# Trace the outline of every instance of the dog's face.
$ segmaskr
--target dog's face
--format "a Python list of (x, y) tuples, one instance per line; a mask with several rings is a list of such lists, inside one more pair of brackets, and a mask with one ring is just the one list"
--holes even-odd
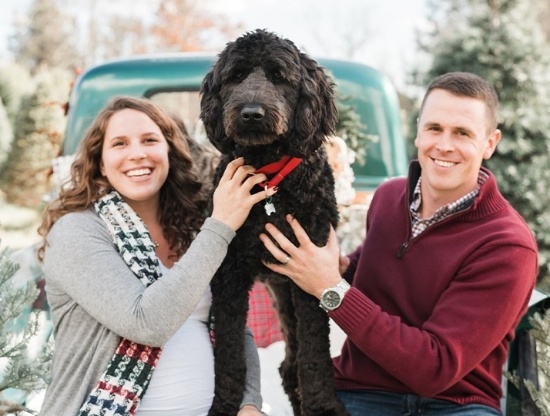
[(205, 78), (201, 92), (201, 115), (209, 140), (223, 153), (231, 153), (237, 144), (242, 147), (279, 144), (285, 153), (292, 156), (304, 157), (314, 152), (334, 129), (337, 117), (331, 81), (317, 63), (298, 50), (292, 42), (261, 29), (247, 34), (226, 46), (213, 68)]
[(223, 74), (220, 95), (223, 104), (223, 122), (225, 130), (225, 135), (241, 146), (267, 145), (283, 137), (293, 125), (292, 116), (297, 103), (298, 95), (299, 80), (296, 76), (284, 77), (285, 74), (280, 62), (266, 62), (260, 66), (252, 67), (242, 62), (230, 66), (226, 74)]

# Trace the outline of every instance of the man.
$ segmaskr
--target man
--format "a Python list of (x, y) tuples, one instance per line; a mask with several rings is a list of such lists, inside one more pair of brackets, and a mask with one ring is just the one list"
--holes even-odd
[[(481, 166), (483, 160), (491, 157), (501, 138), (497, 125), (497, 96), (492, 86), (476, 75), (456, 72), (437, 77), (429, 85), (421, 107), (415, 144), (418, 150), (418, 160), (411, 163), (408, 177), (389, 180), (380, 185), (373, 198), (367, 218), (367, 235), (362, 245), (346, 258), (340, 256), (333, 231), (326, 247), (318, 247), (313, 244), (295, 219), (288, 217), (300, 245), (295, 246), (270, 224), (260, 238), (281, 264), (266, 264), (270, 269), (288, 276), (305, 291), (320, 299), (320, 304), (348, 335), (340, 356), (334, 359), (336, 385), (350, 415), (500, 415), (502, 369), (515, 328), (526, 309), (537, 275), (537, 248), (532, 233), (524, 221), (499, 192), (493, 173)], [(273, 237), (278, 246), (268, 238), (267, 233)]]

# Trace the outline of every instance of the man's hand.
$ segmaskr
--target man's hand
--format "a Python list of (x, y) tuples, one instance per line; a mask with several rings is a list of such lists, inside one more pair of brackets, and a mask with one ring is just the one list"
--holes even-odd
[(269, 238), (267, 234), (260, 234), (260, 238), (266, 248), (280, 263), (268, 263), (264, 262), (265, 266), (275, 272), (288, 276), (304, 291), (320, 299), (323, 290), (337, 284), (341, 279), (341, 270), (345, 270), (349, 264), (349, 260), (341, 258), (335, 230), (331, 227), (328, 242), (324, 247), (319, 247), (314, 244), (297, 220), (288, 215), (287, 220), (290, 224), (299, 244), (298, 248), (289, 240), (272, 224), (266, 224), (265, 230), (273, 239)]

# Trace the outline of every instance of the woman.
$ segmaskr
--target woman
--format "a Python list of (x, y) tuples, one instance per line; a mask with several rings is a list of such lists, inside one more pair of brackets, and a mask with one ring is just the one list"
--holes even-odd
[[(147, 99), (116, 97), (101, 111), (86, 134), (71, 169), (71, 182), (46, 209), (39, 230), (45, 241), (38, 254), (43, 261), (48, 301), (51, 308), (56, 346), (51, 371), (51, 380), (40, 414), (44, 416), (75, 415), (151, 415), (206, 415), (212, 402), (214, 385), (213, 349), (207, 326), (210, 298), (209, 282), (225, 256), (229, 244), (254, 204), (269, 196), (263, 192), (251, 194), (251, 189), (266, 178), (264, 174), (252, 175), (254, 169), (238, 158), (228, 166), (213, 196), (212, 216), (205, 219), (206, 198), (194, 170), (187, 142), (173, 120)], [(260, 415), (259, 366), (252, 335), (247, 335), (247, 385), (239, 416)]]

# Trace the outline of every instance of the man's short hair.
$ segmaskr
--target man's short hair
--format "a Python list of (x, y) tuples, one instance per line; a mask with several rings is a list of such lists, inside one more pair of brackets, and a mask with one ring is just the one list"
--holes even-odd
[(437, 77), (432, 80), (428, 86), (421, 105), (420, 116), (423, 110), (425, 101), (431, 92), (436, 89), (444, 90), (457, 96), (474, 98), (483, 101), (486, 105), (489, 132), (497, 129), (498, 119), (498, 96), (493, 86), (484, 79), (477, 75), (466, 72), (452, 72)]

